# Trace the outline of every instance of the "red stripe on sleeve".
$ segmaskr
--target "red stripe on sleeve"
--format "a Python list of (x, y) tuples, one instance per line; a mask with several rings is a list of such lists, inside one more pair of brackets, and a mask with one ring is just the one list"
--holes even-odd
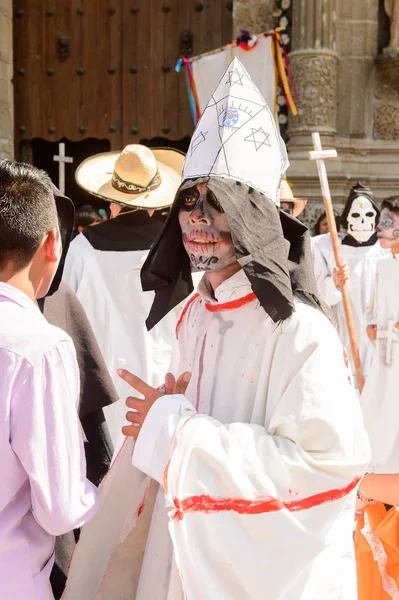
[(361, 479), (356, 477), (349, 485), (344, 488), (334, 489), (301, 499), (289, 502), (284, 502), (273, 497), (269, 497), (250, 500), (239, 498), (216, 498), (206, 495), (191, 496), (181, 501), (177, 499), (174, 500), (176, 511), (172, 518), (178, 520), (182, 520), (185, 513), (194, 512), (203, 512), (207, 513), (227, 511), (233, 511), (239, 514), (252, 515), (279, 511), (283, 509), (287, 509), (291, 512), (295, 512), (309, 509), (325, 503), (341, 499), (353, 490)]

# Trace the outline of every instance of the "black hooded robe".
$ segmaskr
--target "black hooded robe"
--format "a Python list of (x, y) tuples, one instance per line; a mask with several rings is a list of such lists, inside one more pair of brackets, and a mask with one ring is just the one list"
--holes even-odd
[[(94, 484), (98, 486), (110, 466), (113, 453), (113, 446), (102, 408), (115, 402), (118, 397), (91, 327), (83, 308), (76, 296), (68, 286), (61, 282), (64, 264), (73, 229), (74, 213), (73, 205), (69, 198), (63, 197), (54, 186), (54, 194), (57, 206), (63, 249), (59, 267), (47, 297), (38, 301), (39, 306), (49, 323), (60, 328), (70, 335), (75, 345), (80, 375), (80, 392), (79, 415), (85, 438), (84, 443), (87, 467), (87, 477)], [(65, 584), (69, 565), (79, 532), (71, 532), (56, 538), (55, 562), (50, 579), (55, 599), (61, 598)]]

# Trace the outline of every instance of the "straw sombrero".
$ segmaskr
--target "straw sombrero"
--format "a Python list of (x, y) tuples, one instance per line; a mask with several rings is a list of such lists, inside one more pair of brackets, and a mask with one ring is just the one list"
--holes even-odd
[(160, 209), (170, 206), (173, 202), (177, 190), (181, 182), (181, 175), (184, 159), (184, 154), (177, 150), (165, 148), (150, 149), (144, 145), (133, 144), (125, 147), (122, 152), (108, 152), (95, 155), (82, 162), (75, 173), (75, 177), (78, 185), (93, 195), (111, 202), (147, 209)]
[(292, 216), (295, 217), (302, 213), (307, 203), (307, 198), (298, 198), (294, 197), (292, 190), (289, 184), (286, 179), (282, 179), (280, 186), (280, 202), (288, 202), (293, 204), (293, 211)]

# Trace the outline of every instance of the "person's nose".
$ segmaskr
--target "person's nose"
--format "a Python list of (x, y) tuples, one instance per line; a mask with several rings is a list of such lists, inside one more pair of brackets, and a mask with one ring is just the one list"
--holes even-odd
[(203, 201), (199, 200), (190, 214), (189, 220), (192, 225), (199, 225), (199, 224), (207, 226), (211, 226), (211, 219), (204, 209)]

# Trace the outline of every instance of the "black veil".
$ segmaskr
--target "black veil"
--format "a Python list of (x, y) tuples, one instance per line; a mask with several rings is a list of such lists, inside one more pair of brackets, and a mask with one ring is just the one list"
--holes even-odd
[(327, 314), (328, 310), (318, 298), (313, 270), (309, 232), (306, 226), (278, 209), (272, 201), (262, 193), (235, 180), (213, 176), (185, 180), (178, 190), (169, 215), (142, 268), (141, 279), (144, 291), (155, 290), (155, 298), (147, 322), (148, 330), (152, 328), (170, 311), (193, 291), (190, 262), (182, 241), (178, 218), (180, 193), (198, 183), (206, 183), (220, 203), (227, 217), (237, 258), (244, 270), (261, 305), (275, 323), (291, 316), (294, 310), (294, 293)]

